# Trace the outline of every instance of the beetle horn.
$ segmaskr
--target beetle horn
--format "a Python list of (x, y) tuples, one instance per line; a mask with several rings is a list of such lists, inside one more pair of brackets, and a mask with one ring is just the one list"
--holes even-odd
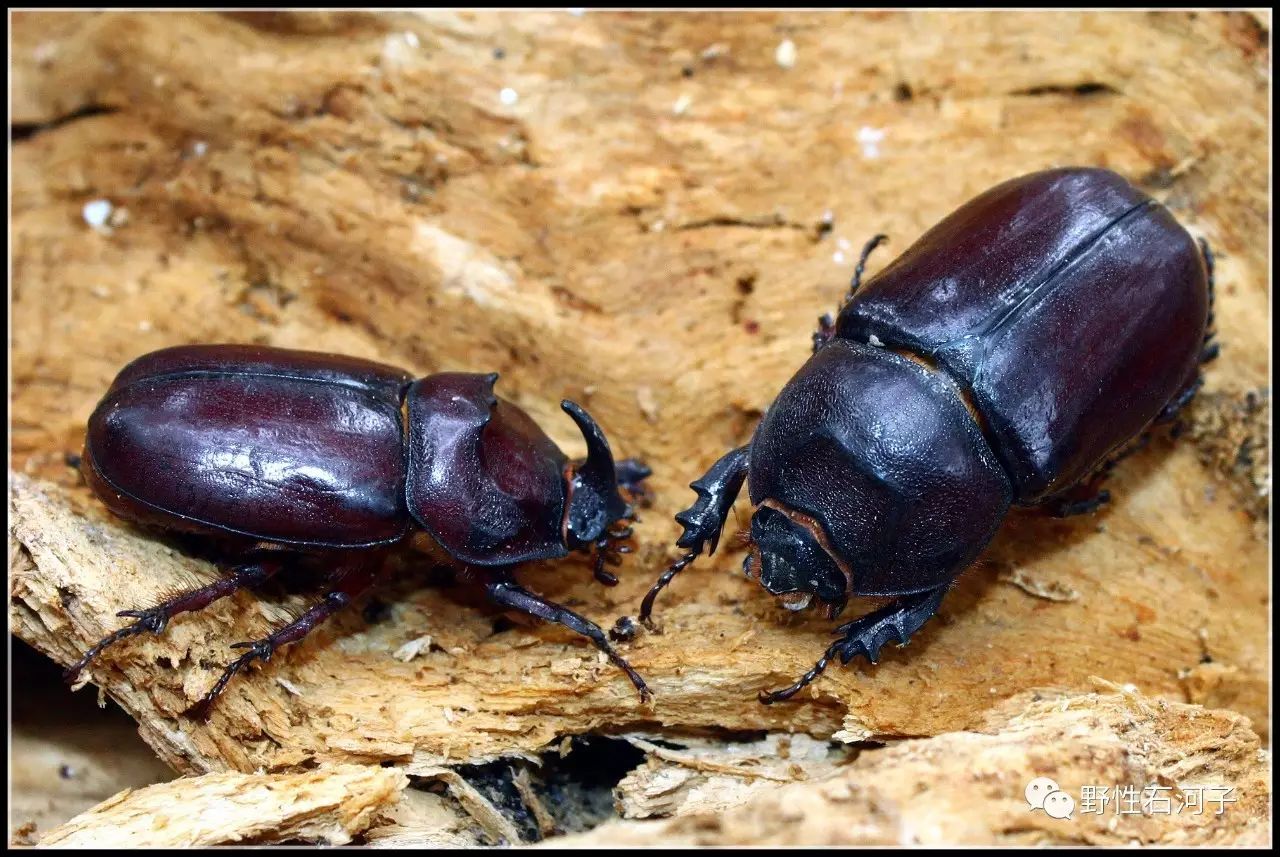
[(595, 541), (608, 525), (626, 514), (627, 505), (618, 492), (616, 470), (611, 450), (603, 431), (586, 411), (572, 401), (563, 400), (561, 404), (563, 410), (575, 421), (587, 442), (588, 457), (574, 468), (567, 527), (568, 535), (579, 544)]
[(598, 487), (616, 490), (616, 470), (610, 446), (602, 430), (589, 414), (575, 403), (569, 400), (562, 400), (562, 408), (575, 421), (582, 433), (587, 444), (588, 454), (584, 463), (576, 470), (585, 480)]

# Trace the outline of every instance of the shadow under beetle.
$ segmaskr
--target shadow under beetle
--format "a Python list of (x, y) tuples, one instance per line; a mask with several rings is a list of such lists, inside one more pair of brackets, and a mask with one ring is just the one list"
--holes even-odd
[(240, 564), (219, 580), (146, 609), (121, 612), (138, 621), (102, 639), (65, 673), (69, 682), (108, 645), (143, 632), (160, 633), (173, 615), (193, 610), (271, 577), (290, 561), (315, 553), (334, 560), (326, 596), (298, 618), (257, 641), (235, 645), (249, 651), (229, 664), (207, 695), (188, 712), (203, 719), (230, 679), (255, 659), (268, 660), (276, 649), (299, 638), (368, 589), (380, 575), (388, 550), (423, 530), (482, 583), (493, 602), (566, 626), (588, 638), (628, 675), (644, 700), (650, 696), (644, 681), (612, 647), (601, 629), (590, 621), (517, 585), (512, 574), (517, 563), (563, 557), (571, 551), (593, 552), (595, 578), (608, 586), (618, 582), (604, 567), (619, 564), (635, 513), (621, 494), (640, 495), (649, 470), (636, 459), (614, 462), (606, 437), (585, 410), (567, 399), (561, 405), (587, 439), (587, 459), (571, 462), (522, 409), (493, 395), (496, 374), (445, 373), (419, 378), (379, 363), (323, 353), (241, 345), (196, 345), (164, 349), (138, 358), (121, 371), (89, 420), (81, 468), (88, 484), (113, 513), (142, 524), (214, 537)]
[(759, 694), (765, 704), (790, 698), (819, 676), (835, 656), (846, 664), (859, 653), (873, 663), (891, 638), (903, 645), (936, 612), (951, 584), (990, 542), (1011, 506), (1041, 506), (1060, 516), (1090, 511), (1110, 499), (1097, 485), (1150, 424), (1170, 421), (1201, 386), (1200, 365), (1218, 354), (1212, 331), (1212, 258), (1162, 206), (1107, 169), (1067, 168), (1034, 173), (999, 184), (954, 211), (864, 286), (860, 282), (867, 256), (885, 237), (873, 237), (863, 252), (838, 318), (822, 317), (811, 357), (779, 393), (746, 446), (728, 452), (693, 484), (698, 500), (675, 518), (685, 528), (676, 545), (687, 550), (657, 581), (642, 603), (641, 618), (647, 625), (656, 595), (703, 551), (714, 552), (728, 513), (745, 480), (754, 509), (744, 572), (794, 611), (820, 600), (835, 619), (853, 595), (894, 597), (893, 602), (834, 630), (839, 636), (812, 669), (787, 689)]

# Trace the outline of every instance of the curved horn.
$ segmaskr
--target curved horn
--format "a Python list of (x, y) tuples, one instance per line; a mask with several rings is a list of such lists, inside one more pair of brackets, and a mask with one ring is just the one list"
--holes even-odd
[(577, 404), (566, 399), (561, 404), (563, 410), (576, 422), (586, 441), (588, 453), (586, 461), (576, 470), (583, 480), (601, 492), (616, 490), (616, 470), (610, 446), (602, 430), (589, 414)]
[(592, 541), (611, 523), (625, 513), (626, 503), (618, 492), (615, 466), (610, 447), (603, 432), (587, 412), (575, 403), (566, 399), (561, 404), (563, 410), (575, 421), (587, 442), (588, 457), (574, 469), (573, 489), (568, 518), (568, 528), (571, 535), (581, 541)]

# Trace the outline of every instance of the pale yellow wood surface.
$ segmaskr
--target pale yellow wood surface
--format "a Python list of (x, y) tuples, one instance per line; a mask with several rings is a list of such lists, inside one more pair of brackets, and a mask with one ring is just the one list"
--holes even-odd
[[(1154, 700), (1112, 686), (1099, 693), (1016, 697), (992, 710), (987, 721), (974, 730), (908, 740), (863, 755), (838, 772), (754, 794), (728, 810), (697, 808), (660, 823), (617, 821), (556, 842), (570, 847), (732, 845), (882, 845), (899, 846), (1091, 844), (1117, 846), (1226, 844), (1264, 846), (1270, 842), (1270, 761), (1244, 719), (1230, 712)], [(1026, 797), (1027, 785), (1044, 776), (1070, 798), (1067, 817), (1032, 808)]]
[(131, 848), (139, 846), (181, 848), (217, 845), (304, 842), (343, 846), (380, 819), (397, 803), (409, 779), (400, 771), (348, 764), (299, 774), (249, 775), (231, 772), (181, 779), (119, 794), (46, 834), (40, 845), (58, 847)]

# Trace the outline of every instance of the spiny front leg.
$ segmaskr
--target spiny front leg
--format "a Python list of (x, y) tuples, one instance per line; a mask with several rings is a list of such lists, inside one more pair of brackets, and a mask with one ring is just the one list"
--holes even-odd
[(905, 647), (911, 636), (935, 615), (950, 584), (900, 598), (886, 606), (837, 628), (835, 632), (844, 636), (832, 644), (815, 665), (794, 684), (780, 691), (760, 692), (759, 699), (765, 705), (789, 699), (821, 675), (830, 661), (838, 656), (843, 664), (847, 664), (855, 655), (862, 654), (873, 664), (877, 662), (880, 650), (892, 638)]
[(219, 679), (203, 698), (184, 712), (189, 717), (202, 721), (207, 720), (213, 704), (233, 677), (255, 660), (269, 661), (276, 649), (301, 639), (329, 617), (340, 610), (373, 585), (382, 570), (382, 557), (360, 557), (338, 568), (330, 578), (332, 587), (321, 602), (313, 606), (293, 621), (260, 640), (233, 644), (232, 648), (246, 648), (249, 652), (227, 665)]
[(748, 471), (749, 446), (743, 446), (729, 452), (714, 463), (705, 475), (690, 485), (699, 496), (693, 506), (677, 514), (674, 519), (684, 527), (684, 532), (677, 542), (677, 546), (687, 549), (687, 553), (668, 568), (657, 580), (642, 602), (640, 620), (649, 627), (653, 604), (658, 594), (682, 570), (686, 567), (709, 545), (708, 555), (714, 553), (728, 514), (741, 488)]
[(548, 601), (521, 587), (508, 577), (503, 576), (485, 585), (490, 598), (496, 603), (564, 626), (586, 637), (627, 675), (639, 693), (643, 703), (651, 699), (652, 693), (637, 672), (613, 649), (602, 630), (593, 622), (561, 605)]
[(105, 637), (85, 652), (81, 658), (62, 674), (67, 684), (74, 684), (83, 670), (106, 648), (126, 638), (147, 632), (157, 635), (163, 632), (172, 617), (181, 613), (196, 611), (243, 588), (255, 587), (276, 574), (281, 567), (281, 562), (271, 561), (242, 565), (232, 568), (227, 575), (205, 586), (178, 594), (150, 608), (120, 611), (116, 616), (136, 618), (137, 621)]

